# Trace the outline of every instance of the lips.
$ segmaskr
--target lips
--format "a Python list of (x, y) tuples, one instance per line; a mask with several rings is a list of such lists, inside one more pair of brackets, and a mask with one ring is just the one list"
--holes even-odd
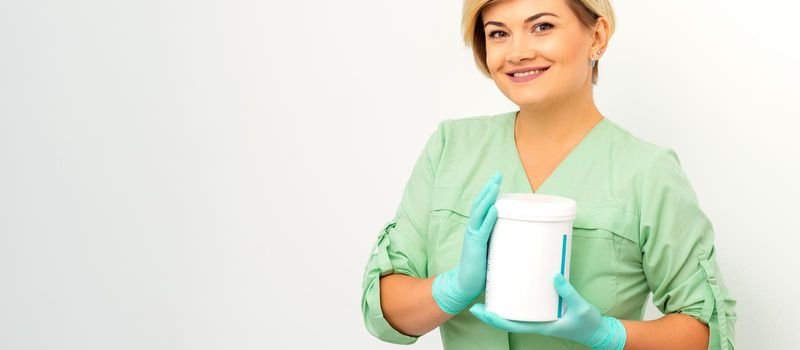
[[(516, 76), (512, 73), (506, 73), (511, 81), (515, 83), (526, 83), (534, 80), (544, 75), (548, 69), (546, 68), (540, 68), (535, 70), (535, 73), (529, 73), (524, 75)], [(526, 69), (521, 69), (516, 71), (526, 72), (530, 71), (530, 67)], [(532, 68), (538, 68), (537, 66)]]
[(548, 66), (537, 66), (533, 67), (525, 67), (516, 69), (506, 72), (506, 74), (513, 77), (514, 74), (517, 73), (529, 72), (531, 71), (542, 70), (546, 71), (550, 67)]

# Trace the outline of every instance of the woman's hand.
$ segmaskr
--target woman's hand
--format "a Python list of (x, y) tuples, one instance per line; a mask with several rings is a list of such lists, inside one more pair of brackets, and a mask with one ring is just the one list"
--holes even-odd
[(503, 176), (498, 171), (473, 202), (470, 218), (464, 237), (459, 265), (437, 276), (432, 284), (432, 293), (435, 300), (442, 310), (450, 314), (456, 314), (462, 311), (484, 291), (486, 282), (487, 256), (487, 243), (497, 218), (497, 211), (494, 205), (498, 195)]
[(532, 333), (569, 339), (581, 343), (594, 349), (611, 350), (622, 350), (626, 341), (626, 332), (621, 322), (615, 318), (608, 316), (602, 316), (597, 309), (582, 298), (562, 274), (557, 273), (554, 280), (555, 290), (567, 303), (566, 311), (563, 317), (555, 321), (545, 322), (526, 322), (507, 320), (500, 317), (496, 314), (486, 310), (484, 304), (475, 304), (469, 311), (485, 323), (509, 332)]

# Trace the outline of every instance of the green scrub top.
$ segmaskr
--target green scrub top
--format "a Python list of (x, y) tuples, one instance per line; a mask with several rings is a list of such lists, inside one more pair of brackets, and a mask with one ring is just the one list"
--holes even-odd
[[(664, 314), (685, 313), (710, 326), (709, 349), (734, 349), (736, 304), (724, 282), (715, 258), (714, 229), (703, 211), (674, 151), (639, 139), (608, 118), (603, 118), (573, 149), (536, 192), (566, 197), (577, 200), (577, 216), (574, 220), (569, 279), (580, 295), (605, 315), (627, 320), (642, 320), (648, 295), (652, 292), (654, 305)], [(379, 277), (398, 273), (420, 278), (432, 277), (457, 266), (472, 201), (498, 169), (504, 176), (499, 192), (534, 193), (519, 158), (514, 138), (516, 111), (501, 114), (444, 120), (430, 136), (408, 179), (396, 214), (379, 231), (364, 273), (362, 291), (362, 312), (367, 331), (383, 341), (400, 344), (413, 344), (419, 337), (405, 335), (392, 328), (383, 316), (380, 303)], [(533, 334), (511, 333), (489, 326), (473, 316), (467, 308), (438, 327), (445, 349), (589, 349), (569, 340)], [(482, 293), (475, 302), (485, 301)]]

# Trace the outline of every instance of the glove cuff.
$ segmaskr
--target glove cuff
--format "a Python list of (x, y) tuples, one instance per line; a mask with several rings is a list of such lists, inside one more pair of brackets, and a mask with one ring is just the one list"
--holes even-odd
[(603, 316), (604, 327), (602, 332), (606, 335), (595, 344), (591, 345), (592, 349), (597, 350), (622, 350), (626, 342), (626, 331), (623, 324), (616, 318), (608, 316)]
[(464, 293), (458, 292), (456, 277), (457, 272), (456, 269), (451, 269), (437, 276), (434, 280), (432, 287), (432, 294), (434, 299), (440, 308), (445, 312), (449, 314), (457, 314), (465, 309), (475, 298), (465, 298)]

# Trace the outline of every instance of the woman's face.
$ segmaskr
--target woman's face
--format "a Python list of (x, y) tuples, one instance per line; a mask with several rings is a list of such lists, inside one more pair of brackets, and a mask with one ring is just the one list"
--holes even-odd
[[(591, 84), (591, 66), (590, 62), (594, 31), (584, 27), (565, 2), (574, 0), (505, 0), (489, 5), (482, 10), (482, 18), (484, 27), (488, 67), (492, 78), (503, 94), (519, 106), (533, 106), (538, 107), (569, 100)], [(520, 69), (530, 72), (530, 68), (542, 68), (547, 70), (527, 76), (512, 77), (511, 72)]]

